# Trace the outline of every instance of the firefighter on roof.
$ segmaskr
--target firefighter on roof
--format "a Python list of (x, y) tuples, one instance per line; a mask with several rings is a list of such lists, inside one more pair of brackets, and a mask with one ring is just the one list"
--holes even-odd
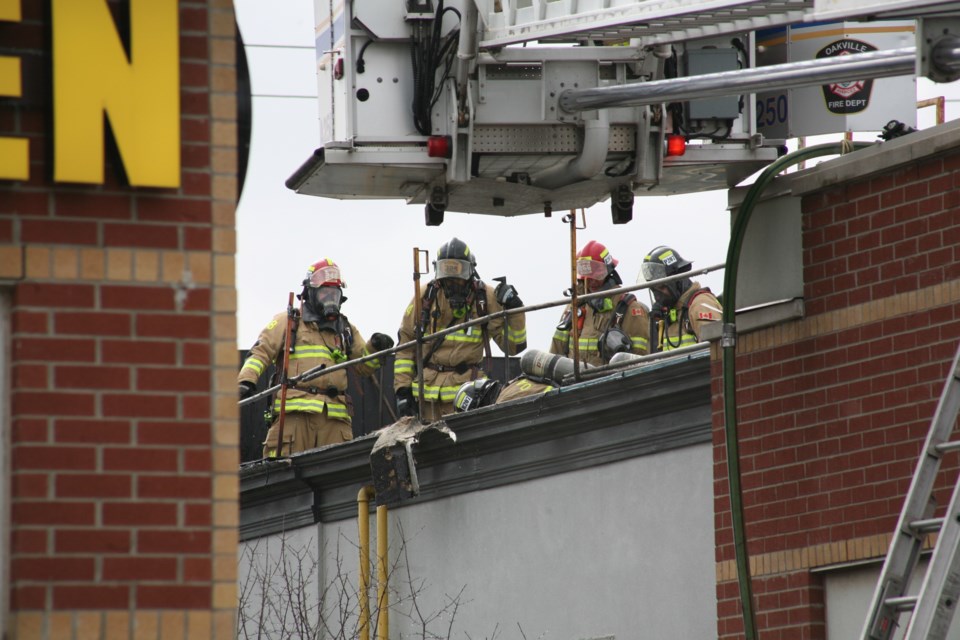
[[(503, 281), (493, 290), (481, 280), (476, 270), (476, 257), (462, 240), (453, 238), (438, 249), (434, 266), (434, 279), (429, 282), (420, 302), (421, 311), (419, 319), (415, 317), (416, 301), (412, 301), (405, 311), (399, 332), (399, 339), (401, 343), (415, 340), (417, 322), (425, 336), (470, 320), (506, 309), (513, 309), (523, 306), (515, 288)], [(525, 314), (518, 313), (456, 331), (437, 340), (423, 342), (423, 383), (424, 415), (420, 416), (423, 421), (431, 421), (453, 412), (453, 403), (458, 390), (464, 382), (488, 377), (481, 366), (485, 355), (489, 358), (491, 338), (508, 356), (518, 354), (526, 348)], [(398, 413), (402, 415), (415, 415), (418, 410), (420, 392), (415, 349), (411, 347), (396, 354), (394, 380)]]
[[(657, 327), (657, 343), (661, 352), (693, 345), (701, 341), (701, 330), (705, 323), (722, 321), (722, 307), (710, 290), (687, 278), (683, 278), (652, 287), (653, 309), (652, 313)], [(685, 260), (672, 247), (660, 246), (646, 254), (641, 267), (641, 277), (647, 282), (687, 272), (692, 268), (692, 262)]]
[[(393, 339), (383, 333), (374, 333), (366, 343), (359, 332), (341, 312), (341, 304), (346, 301), (339, 267), (330, 259), (326, 258), (309, 266), (300, 295), (301, 309), (293, 326), (288, 371), (288, 376), (293, 377), (322, 365), (330, 366), (393, 347)], [(348, 441), (352, 438), (346, 370), (342, 369), (287, 388), (282, 456), (326, 445)], [(256, 382), (272, 362), (281, 368), (288, 313), (282, 312), (275, 316), (260, 333), (238, 375), (240, 399), (251, 396), (256, 388)], [(278, 421), (280, 410), (280, 394), (276, 394), (271, 414), (271, 425), (264, 443), (264, 458), (277, 456)], [(379, 360), (370, 360), (354, 367), (359, 375), (371, 375), (380, 365)]]
[[(606, 365), (614, 354), (622, 351), (642, 355), (649, 352), (649, 316), (647, 308), (631, 294), (627, 293), (614, 297), (597, 297), (578, 304), (577, 312), (579, 357), (581, 362), (595, 366)], [(579, 295), (614, 289), (622, 285), (622, 280), (616, 270), (617, 262), (602, 243), (591, 240), (576, 254), (577, 287)], [(567, 306), (553, 337), (550, 349), (551, 353), (572, 357), (571, 339), (573, 318), (573, 311)]]

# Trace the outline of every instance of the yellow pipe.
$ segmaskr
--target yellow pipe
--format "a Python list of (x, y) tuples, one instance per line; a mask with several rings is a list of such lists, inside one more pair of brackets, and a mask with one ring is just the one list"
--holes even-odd
[(369, 640), (370, 614), (368, 597), (370, 577), (369, 502), (374, 495), (374, 488), (368, 485), (360, 489), (357, 497), (358, 509), (359, 565), (359, 589), (360, 617), (359, 640)]
[(388, 640), (389, 618), (387, 559), (388, 545), (388, 530), (387, 509), (386, 505), (379, 505), (376, 510), (377, 520), (377, 555), (378, 577), (378, 607), (377, 640)]

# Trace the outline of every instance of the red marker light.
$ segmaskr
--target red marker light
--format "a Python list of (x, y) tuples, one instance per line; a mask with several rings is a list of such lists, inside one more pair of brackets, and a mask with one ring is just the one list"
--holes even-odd
[(343, 78), (344, 72), (344, 59), (339, 57), (334, 64), (334, 78), (338, 80)]
[(684, 136), (675, 134), (666, 135), (667, 145), (667, 150), (666, 154), (668, 157), (673, 156), (680, 156), (684, 155), (686, 145)]
[(429, 157), (451, 158), (452, 153), (452, 140), (450, 136), (430, 136), (427, 141), (427, 149)]

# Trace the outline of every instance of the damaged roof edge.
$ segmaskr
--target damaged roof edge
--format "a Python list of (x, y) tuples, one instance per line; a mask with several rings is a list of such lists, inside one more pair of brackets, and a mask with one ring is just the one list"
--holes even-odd
[[(619, 373), (543, 395), (447, 417), (446, 423), (457, 435), (456, 444), (437, 440), (414, 446), (421, 493), (409, 502), (433, 500), (596, 466), (676, 448), (711, 442), (710, 358), (706, 351), (674, 361)], [(324, 522), (355, 518), (358, 489), (372, 482), (370, 458), (377, 432), (352, 441), (298, 454), (286, 459), (248, 463), (241, 468), (241, 540), (250, 539)]]

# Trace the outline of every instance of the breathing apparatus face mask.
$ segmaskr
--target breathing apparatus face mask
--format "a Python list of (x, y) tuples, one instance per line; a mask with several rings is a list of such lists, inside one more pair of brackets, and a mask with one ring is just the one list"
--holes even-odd
[(334, 286), (308, 287), (308, 298), (307, 302), (317, 316), (331, 320), (340, 315), (340, 308), (342, 304), (346, 299), (343, 295), (341, 288)]
[(683, 294), (692, 284), (689, 278), (679, 280), (652, 288), (651, 291), (655, 305), (664, 308), (672, 308), (679, 302), (680, 298)]
[(464, 318), (468, 309), (468, 300), (471, 289), (471, 281), (453, 277), (455, 278), (444, 278), (439, 281), (442, 290), (453, 312), (454, 318)]

